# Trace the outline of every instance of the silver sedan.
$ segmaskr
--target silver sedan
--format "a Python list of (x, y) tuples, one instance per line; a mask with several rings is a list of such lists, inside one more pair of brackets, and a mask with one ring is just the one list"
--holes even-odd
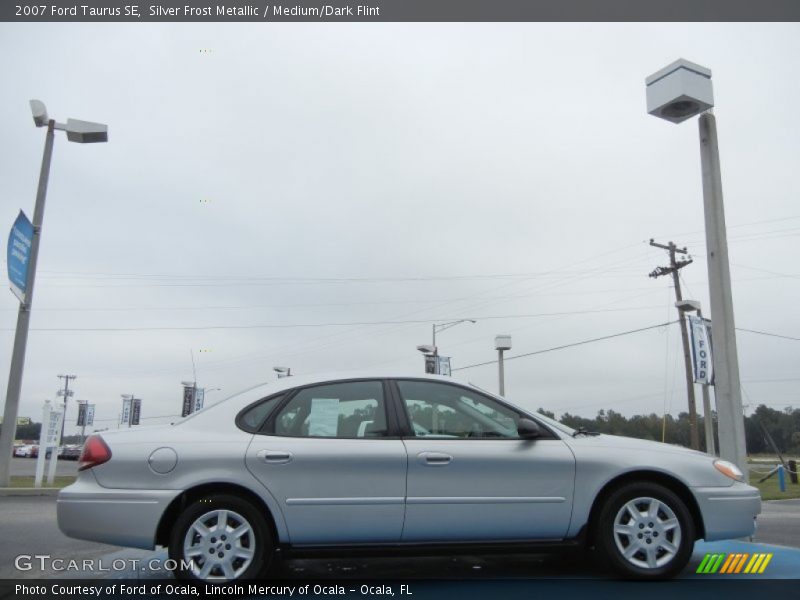
[(574, 430), (472, 386), (438, 376), (362, 375), (291, 378), (254, 387), (170, 425), (101, 432), (90, 437), (84, 446), (78, 479), (58, 495), (58, 525), (67, 536), (139, 548), (168, 547), (178, 577), (206, 580), (232, 580), (265, 576), (278, 550), (289, 556), (307, 553), (372, 552), (379, 548), (419, 554), (452, 546), (452, 552), (473, 552), (479, 549), (538, 551), (548, 547), (586, 546), (627, 578), (661, 578), (673, 576), (686, 565), (696, 541), (751, 536), (761, 504), (758, 490), (745, 484), (737, 466), (708, 455), (665, 444)]

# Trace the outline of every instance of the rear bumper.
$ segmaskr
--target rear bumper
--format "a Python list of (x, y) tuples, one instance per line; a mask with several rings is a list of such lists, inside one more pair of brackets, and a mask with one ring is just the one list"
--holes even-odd
[(170, 502), (180, 494), (181, 490), (137, 490), (104, 488), (98, 484), (91, 472), (81, 474), (76, 482), (60, 491), (57, 501), (57, 517), (59, 527), (64, 534), (70, 537), (122, 546), (149, 549), (154, 549), (156, 531), (161, 518)]
[(756, 517), (761, 511), (761, 499), (759, 491), (755, 488), (743, 483), (736, 482), (729, 487), (692, 488), (704, 521), (705, 541), (747, 537), (753, 535), (756, 529)]

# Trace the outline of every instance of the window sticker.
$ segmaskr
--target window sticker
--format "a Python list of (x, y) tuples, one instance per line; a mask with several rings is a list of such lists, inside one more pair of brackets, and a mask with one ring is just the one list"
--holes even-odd
[(313, 398), (311, 401), (311, 407), (309, 419), (309, 428), (308, 435), (314, 437), (333, 437), (337, 436), (339, 415), (339, 398)]

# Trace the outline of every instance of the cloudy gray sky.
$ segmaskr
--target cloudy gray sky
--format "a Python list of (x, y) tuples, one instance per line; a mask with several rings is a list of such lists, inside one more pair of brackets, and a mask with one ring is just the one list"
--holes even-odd
[[(494, 359), (493, 336), (512, 334), (513, 356), (675, 319), (671, 281), (646, 277), (666, 254), (647, 245), (649, 237), (688, 246), (696, 262), (682, 271), (685, 295), (708, 305), (697, 126), (694, 121), (675, 126), (645, 114), (644, 78), (680, 56), (713, 69), (737, 326), (800, 338), (798, 265), (800, 120), (800, 27), (796, 24), (112, 24), (5, 24), (0, 25), (2, 143), (0, 147), (0, 222), (7, 232), (21, 207), (31, 217), (45, 131), (34, 129), (27, 101), (39, 97), (58, 121), (70, 117), (109, 123), (109, 144), (82, 146), (57, 138), (47, 205), (20, 413), (38, 420), (42, 401), (56, 397), (59, 373), (76, 373), (75, 398), (97, 403), (96, 427), (115, 426), (123, 392), (142, 397), (145, 423), (180, 412), (180, 380), (193, 378), (190, 350), (194, 352), (199, 384), (214, 389), (209, 401), (274, 376), (272, 366), (285, 364), (298, 373), (367, 367), (422, 372), (422, 358), (414, 346), (430, 342), (431, 324), (468, 317), (478, 320), (440, 333), (439, 346), (456, 368)], [(678, 329), (674, 326), (507, 362), (507, 396), (522, 406), (589, 415), (604, 407), (625, 413), (679, 411), (686, 407)], [(745, 405), (797, 406), (800, 342), (739, 332), (738, 339)], [(10, 291), (0, 296), (0, 386), (6, 388), (18, 303)], [(496, 390), (496, 366), (459, 370), (456, 377)]]

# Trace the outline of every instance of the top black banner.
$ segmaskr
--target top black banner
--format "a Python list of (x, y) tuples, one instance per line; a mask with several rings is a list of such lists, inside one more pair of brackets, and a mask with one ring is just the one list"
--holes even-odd
[(761, 22), (800, 21), (800, 1), (796, 0), (449, 0), (329, 0), (325, 1), (237, 0), (122, 0), (4, 0), (0, 5), (0, 21), (5, 22), (342, 22), (618, 22)]

